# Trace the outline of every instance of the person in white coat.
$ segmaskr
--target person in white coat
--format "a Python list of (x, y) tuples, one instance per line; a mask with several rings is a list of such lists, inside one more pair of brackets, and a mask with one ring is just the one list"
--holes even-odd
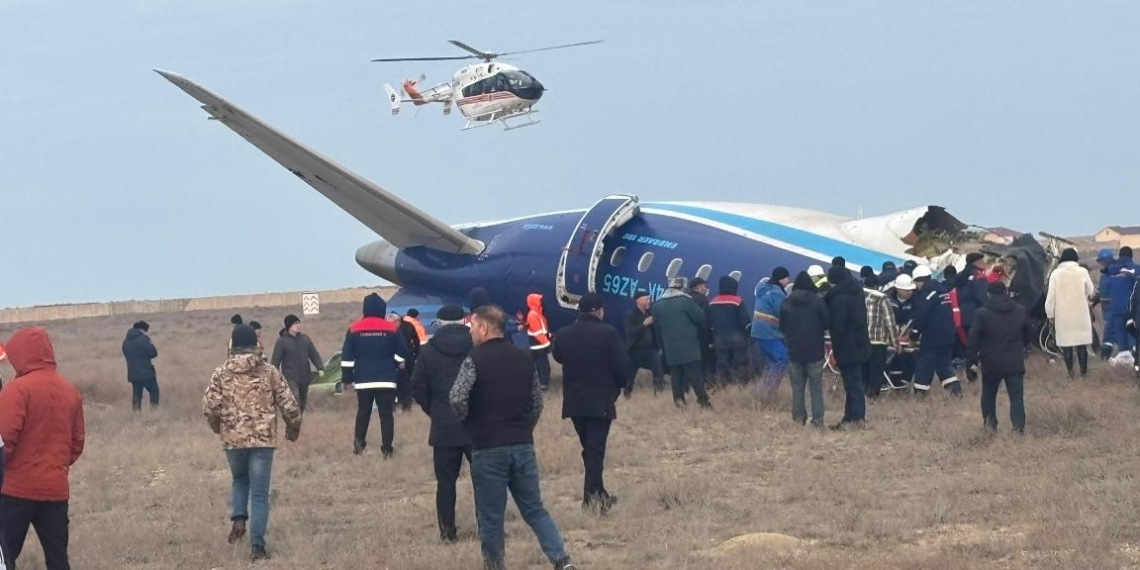
[(1050, 275), (1045, 309), (1050, 322), (1053, 326), (1057, 345), (1061, 349), (1069, 376), (1073, 378), (1074, 348), (1079, 362), (1081, 379), (1088, 377), (1088, 346), (1093, 343), (1091, 314), (1089, 308), (1090, 301), (1097, 293), (1087, 270), (1078, 264), (1079, 258), (1075, 249), (1069, 248), (1062, 251), (1061, 262)]

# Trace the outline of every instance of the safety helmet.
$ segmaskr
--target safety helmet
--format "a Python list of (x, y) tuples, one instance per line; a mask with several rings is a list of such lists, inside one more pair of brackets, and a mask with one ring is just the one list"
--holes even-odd
[(918, 265), (914, 270), (912, 276), (915, 280), (924, 278), (928, 278), (932, 277), (932, 272), (929, 266), (925, 265)]
[(912, 277), (904, 274), (898, 276), (892, 284), (892, 287), (897, 290), (910, 291), (914, 291), (916, 288)]

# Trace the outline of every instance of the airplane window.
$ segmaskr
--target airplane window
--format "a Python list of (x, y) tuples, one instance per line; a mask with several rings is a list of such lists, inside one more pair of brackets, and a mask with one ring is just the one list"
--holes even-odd
[(621, 246), (614, 250), (610, 260), (610, 264), (613, 268), (619, 266), (624, 259), (625, 254), (626, 250), (625, 246)]
[(707, 264), (700, 266), (695, 276), (702, 279), (707, 281), (712, 271), (712, 266)]
[(651, 252), (646, 252), (641, 258), (638, 265), (638, 271), (643, 273), (649, 270), (653, 262), (654, 258), (654, 254)]
[(680, 271), (683, 263), (682, 259), (676, 258), (671, 261), (668, 266), (666, 270), (666, 277), (671, 279), (677, 276)]
[(741, 281), (742, 273), (742, 272), (738, 270), (730, 273), (729, 276), (739, 282)]

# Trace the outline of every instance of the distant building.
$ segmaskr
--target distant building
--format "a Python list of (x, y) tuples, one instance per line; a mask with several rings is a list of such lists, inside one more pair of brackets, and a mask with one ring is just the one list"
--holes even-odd
[(1115, 242), (1120, 247), (1130, 247), (1134, 249), (1140, 248), (1140, 226), (1110, 226), (1103, 229), (1095, 235), (1095, 239), (1098, 244), (1107, 244)]
[(987, 230), (983, 237), (983, 241), (987, 243), (1009, 245), (1022, 233), (1003, 227), (994, 227)]

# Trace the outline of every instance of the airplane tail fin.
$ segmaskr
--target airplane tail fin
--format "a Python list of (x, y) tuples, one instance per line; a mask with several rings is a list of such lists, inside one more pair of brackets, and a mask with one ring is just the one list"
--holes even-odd
[(386, 83), (384, 89), (390, 103), (392, 115), (398, 115), (400, 110), (401, 101), (401, 97), (391, 85)]

